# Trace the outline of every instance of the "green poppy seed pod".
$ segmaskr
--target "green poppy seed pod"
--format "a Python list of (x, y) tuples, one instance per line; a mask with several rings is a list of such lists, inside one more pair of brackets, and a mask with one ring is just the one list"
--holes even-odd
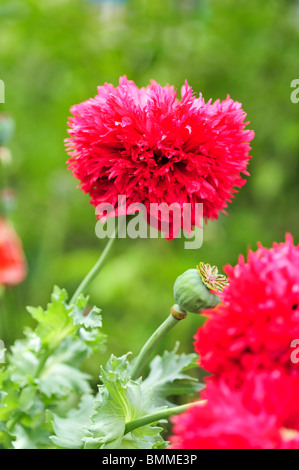
[(14, 126), (14, 121), (10, 116), (6, 115), (0, 115), (0, 146), (2, 146), (8, 142), (11, 138), (13, 134), (15, 125)]
[(215, 307), (220, 301), (219, 296), (213, 293), (205, 286), (197, 269), (189, 269), (177, 278), (174, 285), (174, 297), (176, 302), (181, 309), (191, 313), (199, 314), (201, 310)]

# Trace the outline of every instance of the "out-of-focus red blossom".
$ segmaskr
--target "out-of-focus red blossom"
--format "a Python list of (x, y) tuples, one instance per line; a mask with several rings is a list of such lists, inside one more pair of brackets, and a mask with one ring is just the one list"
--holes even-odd
[[(129, 213), (128, 206), (134, 203), (144, 203), (148, 214), (150, 203), (178, 204), (181, 211), (179, 225), (183, 226), (182, 211), (184, 203), (191, 203), (192, 226), (201, 224), (194, 207), (194, 203), (203, 203), (203, 214), (205, 219), (214, 219), (230, 202), (237, 187), (244, 185), (246, 181), (240, 174), (248, 175), (246, 169), (249, 158), (250, 142), (254, 135), (253, 131), (246, 129), (245, 114), (240, 104), (227, 97), (224, 101), (217, 100), (212, 105), (211, 100), (205, 103), (203, 97), (195, 98), (192, 88), (186, 82), (181, 91), (181, 99), (178, 99), (174, 87), (168, 85), (164, 87), (153, 81), (145, 88), (140, 89), (124, 76), (120, 78), (119, 85), (115, 88), (110, 84), (98, 87), (98, 94), (93, 98), (70, 108), (73, 115), (69, 120), (69, 131), (70, 138), (66, 140), (68, 150), (71, 157), (68, 162), (74, 176), (80, 180), (81, 189), (91, 196), (91, 203), (96, 207), (100, 204), (111, 203), (116, 210), (107, 214), (113, 216)], [(125, 195), (127, 200), (123, 210), (117, 206), (119, 195)], [(166, 222), (165, 216), (158, 213), (159, 224)], [(173, 219), (170, 213), (170, 226), (173, 230)], [(107, 215), (100, 211), (99, 218)]]
[(221, 303), (214, 309), (205, 312), (208, 317), (206, 324), (197, 331), (195, 347), (200, 356), (200, 365), (213, 375), (208, 378), (207, 387), (200, 396), (206, 400), (203, 406), (195, 405), (182, 414), (174, 418), (173, 435), (170, 439), (173, 448), (206, 448), (299, 449), (299, 375), (297, 361), (291, 361), (292, 350), (291, 342), (299, 337), (299, 246), (294, 246), (292, 236), (287, 234), (285, 243), (275, 244), (269, 250), (259, 244), (257, 252), (250, 251), (246, 263), (242, 255), (235, 267), (228, 266), (224, 269), (228, 275), (229, 285), (220, 293)]
[(16, 285), (20, 283), (25, 279), (27, 271), (22, 245), (20, 240), (12, 225), (6, 220), (0, 218), (0, 284), (9, 286), (10, 285)]
[(216, 383), (209, 382), (203, 396), (207, 401), (202, 405), (194, 405), (182, 414), (172, 418), (173, 424), (173, 434), (170, 438), (171, 448), (182, 449), (299, 449), (299, 409), (298, 400), (299, 382), (298, 377), (291, 377), (278, 370), (271, 373), (260, 373), (252, 377), (252, 381), (245, 383), (240, 390), (232, 390), (222, 379)]
[(200, 355), (199, 363), (207, 371), (214, 375), (208, 380), (226, 379), (232, 388), (242, 385), (243, 381), (248, 379), (247, 375), (260, 370), (271, 370), (279, 368), (291, 374), (299, 375), (298, 363), (291, 361), (291, 341), (299, 337), (299, 246), (294, 246), (292, 236), (287, 234), (285, 243), (275, 244), (269, 250), (259, 244), (257, 252), (249, 251), (247, 263), (241, 255), (238, 264), (234, 267), (228, 266), (224, 269), (228, 276), (229, 284), (220, 295), (222, 302), (215, 309), (204, 312), (209, 317), (204, 326), (199, 329), (195, 337), (195, 350)]

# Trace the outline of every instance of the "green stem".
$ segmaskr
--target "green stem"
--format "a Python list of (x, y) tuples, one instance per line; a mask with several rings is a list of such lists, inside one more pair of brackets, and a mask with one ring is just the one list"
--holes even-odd
[(45, 364), (53, 351), (50, 349), (51, 350), (46, 350), (41, 356), (40, 362), (38, 367), (35, 373), (34, 378), (39, 378), (40, 375), (45, 365)]
[(163, 419), (168, 419), (170, 416), (182, 413), (192, 406), (201, 404), (204, 404), (204, 400), (194, 402), (183, 405), (177, 406), (162, 410), (156, 412), (136, 419), (126, 423), (125, 428), (125, 434), (133, 431), (135, 429), (147, 425), (157, 422)]
[(135, 362), (131, 372), (131, 376), (133, 380), (139, 377), (142, 370), (149, 357), (156, 346), (166, 334), (170, 330), (181, 320), (176, 319), (171, 313), (169, 316), (160, 326), (153, 334), (145, 344), (141, 350)]
[(107, 258), (111, 248), (117, 235), (118, 225), (116, 224), (115, 230), (112, 236), (109, 240), (105, 247), (105, 248), (97, 262), (81, 283), (74, 294), (69, 304), (74, 304), (80, 294), (86, 290), (86, 289), (91, 283), (94, 279), (99, 273), (103, 267)]

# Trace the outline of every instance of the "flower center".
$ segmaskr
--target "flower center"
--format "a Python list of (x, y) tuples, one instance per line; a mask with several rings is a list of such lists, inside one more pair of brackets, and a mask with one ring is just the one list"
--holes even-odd
[(227, 277), (224, 275), (218, 274), (218, 268), (215, 266), (212, 267), (208, 264), (206, 264), (202, 262), (201, 261), (197, 267), (197, 268), (200, 275), (201, 279), (205, 286), (212, 290), (220, 291), (224, 290), (223, 289), (228, 283)]

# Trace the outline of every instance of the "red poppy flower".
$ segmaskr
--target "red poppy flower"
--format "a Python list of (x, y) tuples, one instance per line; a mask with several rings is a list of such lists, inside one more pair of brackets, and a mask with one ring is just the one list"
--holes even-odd
[(27, 271), (21, 242), (12, 225), (6, 220), (0, 218), (0, 284), (7, 285), (16, 285), (22, 282), (26, 276)]
[(191, 406), (185, 413), (171, 418), (174, 424), (173, 434), (170, 438), (171, 448), (182, 449), (284, 449), (299, 448), (299, 435), (298, 431), (299, 421), (299, 410), (297, 397), (299, 388), (299, 382), (298, 377), (291, 377), (278, 371), (273, 371), (252, 376), (250, 381), (243, 384), (242, 388), (238, 390), (232, 390), (223, 380), (219, 380), (217, 384), (209, 383), (203, 395), (206, 400), (204, 404)]
[[(108, 215), (114, 216), (129, 212), (128, 205), (142, 203), (145, 207), (149, 218), (151, 203), (157, 204), (166, 203), (168, 207), (175, 202), (180, 207), (179, 225), (183, 227), (183, 204), (189, 203), (191, 225), (201, 225), (195, 204), (203, 202), (203, 218), (208, 219), (215, 219), (231, 200), (236, 189), (246, 183), (241, 174), (248, 175), (246, 169), (249, 158), (250, 142), (254, 135), (253, 131), (245, 130), (245, 115), (240, 103), (228, 98), (223, 101), (205, 102), (202, 96), (195, 98), (192, 89), (187, 83), (182, 88), (181, 99), (178, 99), (174, 87), (168, 85), (164, 87), (153, 81), (145, 88), (139, 88), (125, 77), (120, 77), (119, 85), (115, 88), (110, 84), (98, 87), (98, 94), (93, 98), (70, 108), (73, 115), (69, 120), (69, 131), (70, 139), (66, 139), (68, 152), (71, 156), (68, 162), (74, 176), (80, 180), (81, 189), (91, 196), (91, 203), (96, 207), (100, 204), (110, 203), (115, 210)], [(156, 213), (159, 224), (168, 223), (173, 230), (174, 214)], [(118, 195), (126, 196), (126, 205), (123, 212), (118, 205)], [(98, 217), (102, 217), (104, 213), (99, 212)]]
[(272, 248), (267, 249), (260, 245), (256, 252), (250, 251), (246, 263), (242, 255), (235, 267), (228, 266), (223, 269), (228, 275), (229, 284), (220, 295), (222, 303), (212, 310), (206, 311), (208, 319), (203, 327), (199, 328), (195, 338), (195, 348), (200, 356), (200, 365), (214, 375), (210, 380), (215, 380), (226, 377), (228, 383), (232, 386), (239, 386), (245, 380), (248, 373), (264, 370), (270, 371), (279, 368), (291, 374), (299, 374), (298, 359), (292, 360), (292, 340), (299, 340), (299, 246), (294, 246), (291, 235), (287, 235), (284, 243), (274, 244)]

